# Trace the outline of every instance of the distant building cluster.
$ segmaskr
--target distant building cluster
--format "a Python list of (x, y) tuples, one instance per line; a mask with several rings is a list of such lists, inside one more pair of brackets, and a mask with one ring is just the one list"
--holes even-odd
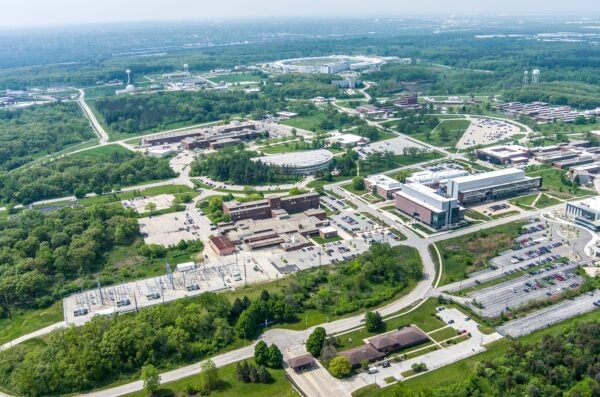
[(182, 131), (152, 135), (141, 139), (141, 147), (145, 147), (177, 143), (182, 143), (183, 147), (188, 150), (209, 147), (213, 144), (216, 146), (223, 144), (230, 144), (232, 139), (242, 140), (254, 138), (258, 132), (254, 123), (244, 122), (234, 122), (224, 126), (218, 126), (206, 128), (199, 128)]
[(510, 117), (523, 116), (528, 116), (540, 123), (545, 123), (559, 121), (567, 123), (574, 122), (577, 117), (580, 116), (588, 117), (588, 112), (581, 112), (574, 110), (568, 106), (550, 106), (548, 103), (542, 102), (523, 103), (519, 102), (510, 102), (499, 105), (497, 108)]
[(516, 168), (509, 168), (497, 171), (471, 174), (461, 166), (454, 163), (435, 165), (425, 171), (413, 173), (403, 184), (385, 175), (373, 175), (365, 179), (365, 187), (375, 193), (387, 199), (393, 199), (395, 208), (415, 219), (435, 229), (441, 229), (450, 227), (463, 221), (465, 210), (463, 206), (502, 199), (541, 189), (542, 177), (528, 177), (524, 171)]

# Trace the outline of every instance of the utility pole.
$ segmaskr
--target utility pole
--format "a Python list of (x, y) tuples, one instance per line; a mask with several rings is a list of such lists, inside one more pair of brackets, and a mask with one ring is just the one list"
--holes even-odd
[(97, 287), (99, 292), (101, 304), (104, 305), (104, 299), (101, 287), (101, 283), (100, 282), (99, 277), (96, 278)]

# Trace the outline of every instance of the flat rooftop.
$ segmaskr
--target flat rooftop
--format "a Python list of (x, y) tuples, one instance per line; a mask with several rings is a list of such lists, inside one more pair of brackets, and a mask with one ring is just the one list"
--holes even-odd
[(504, 176), (511, 175), (523, 174), (524, 172), (516, 168), (508, 168), (500, 170), (494, 171), (477, 174), (455, 178), (451, 179), (457, 183), (462, 183), (486, 180), (492, 178)]
[(581, 200), (569, 203), (568, 204), (578, 207), (597, 212), (600, 212), (600, 196), (596, 196), (594, 197), (588, 198)]
[(296, 168), (315, 166), (329, 162), (333, 159), (333, 155), (330, 151), (323, 149), (317, 149), (319, 150), (314, 150), (277, 154), (258, 157), (251, 159), (254, 161), (261, 161), (264, 163), (276, 166), (284, 166)]

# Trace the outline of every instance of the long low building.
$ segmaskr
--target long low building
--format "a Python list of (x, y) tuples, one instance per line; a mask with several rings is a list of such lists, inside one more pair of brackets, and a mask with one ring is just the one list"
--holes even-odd
[(266, 164), (276, 166), (287, 168), (291, 173), (308, 175), (328, 168), (333, 159), (333, 155), (330, 151), (323, 149), (285, 153), (258, 157), (251, 159), (254, 161), (260, 161)]
[(401, 189), (402, 184), (396, 180), (386, 175), (382, 174), (378, 174), (376, 175), (372, 175), (364, 179), (365, 188), (373, 193), (378, 195), (386, 199), (393, 199), (393, 193)]
[(407, 183), (401, 185), (401, 190), (394, 193), (394, 201), (395, 207), (399, 210), (431, 227), (438, 229), (448, 227), (464, 219), (464, 209), (459, 206), (456, 198), (445, 197), (437, 192), (433, 189), (424, 185), (416, 183)]
[(229, 215), (233, 222), (245, 219), (263, 219), (275, 217), (277, 210), (283, 210), (289, 213), (293, 213), (305, 211), (312, 209), (318, 209), (320, 205), (320, 198), (319, 194), (314, 192), (299, 195), (282, 197), (270, 197), (266, 199), (242, 203), (235, 201), (223, 203), (223, 213)]
[(543, 181), (541, 176), (532, 177), (526, 176), (524, 171), (516, 168), (509, 168), (501, 170), (483, 173), (451, 179), (448, 183), (447, 192), (448, 196), (454, 198), (461, 204), (467, 204), (495, 200), (509, 197), (530, 191), (539, 190)]
[(518, 145), (500, 145), (491, 147), (479, 149), (476, 152), (478, 157), (482, 160), (497, 164), (509, 164), (522, 161), (520, 160), (524, 158), (527, 160), (532, 154), (528, 148)]
[(240, 123), (236, 122), (223, 126), (219, 126), (203, 128), (198, 128), (180, 131), (157, 134), (142, 138), (141, 141), (141, 147), (176, 143), (180, 142), (187, 138), (199, 138), (209, 136), (220, 136), (238, 131), (247, 130), (256, 130), (256, 126), (254, 123), (244, 122)]

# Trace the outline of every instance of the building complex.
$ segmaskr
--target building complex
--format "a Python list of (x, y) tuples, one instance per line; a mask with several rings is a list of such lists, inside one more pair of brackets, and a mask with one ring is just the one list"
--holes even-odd
[(333, 159), (333, 155), (330, 151), (323, 149), (318, 149), (316, 150), (312, 150), (279, 154), (269, 155), (253, 158), (252, 161), (260, 161), (266, 164), (274, 166), (284, 167), (288, 169), (290, 173), (306, 175), (313, 174), (318, 171), (324, 170), (328, 168)]
[(575, 223), (585, 227), (595, 232), (600, 231), (600, 196), (595, 196), (597, 197), (588, 198), (574, 202), (570, 202), (566, 204), (566, 216), (574, 220)]
[[(210, 143), (227, 138), (235, 138), (244, 139), (249, 137), (242, 132), (252, 133), (256, 134), (256, 124), (248, 122), (236, 122), (223, 126), (218, 126), (206, 128), (198, 128), (181, 131), (167, 133), (163, 133), (141, 138), (141, 146), (144, 147), (168, 144), (179, 143), (185, 140), (189, 143), (186, 149), (192, 149), (196, 147), (208, 147)], [(193, 143), (197, 141), (202, 142), (197, 145)]]

